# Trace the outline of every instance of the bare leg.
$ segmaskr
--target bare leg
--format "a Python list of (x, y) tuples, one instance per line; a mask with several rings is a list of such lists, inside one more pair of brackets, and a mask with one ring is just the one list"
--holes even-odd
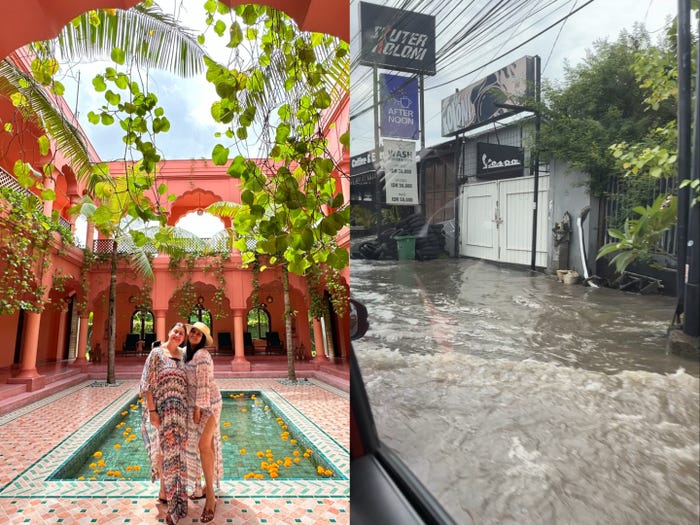
[(166, 500), (167, 498), (164, 481), (164, 478), (162, 472), (162, 455), (158, 460), (158, 474), (160, 486), (159, 495), (159, 499)]
[(212, 445), (213, 437), (217, 422), (215, 416), (211, 415), (207, 421), (199, 441), (199, 448), (202, 466), (205, 482), (205, 491), (206, 499), (204, 508), (212, 510), (215, 508), (214, 477), (215, 467), (214, 449)]

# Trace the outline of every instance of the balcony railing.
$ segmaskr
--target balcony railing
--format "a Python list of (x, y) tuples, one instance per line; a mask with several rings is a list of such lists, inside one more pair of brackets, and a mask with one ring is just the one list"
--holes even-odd
[[(230, 252), (230, 248), (226, 246), (226, 239), (218, 239), (216, 243), (212, 244), (211, 238), (202, 238), (199, 242), (191, 239), (182, 239), (183, 246), (185, 253), (195, 253), (202, 252), (202, 245), (206, 246), (208, 253), (213, 253), (218, 254)], [(93, 249), (95, 253), (111, 253), (113, 249), (114, 240), (110, 239), (96, 239), (93, 244)], [(120, 254), (125, 254), (134, 253), (136, 246), (128, 239), (119, 243), (116, 250)], [(158, 253), (154, 247), (147, 246), (143, 248), (147, 253), (156, 256)]]

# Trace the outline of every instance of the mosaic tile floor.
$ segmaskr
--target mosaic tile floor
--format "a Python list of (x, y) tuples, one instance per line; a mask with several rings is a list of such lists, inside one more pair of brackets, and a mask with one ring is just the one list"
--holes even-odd
[[(124, 381), (116, 386), (95, 386), (94, 382), (86, 382), (0, 417), (0, 523), (56, 524), (89, 524), (164, 523), (165, 506), (157, 503), (158, 485), (145, 481), (46, 481), (51, 473), (136, 393), (137, 381)], [(272, 379), (217, 379), (221, 390), (261, 390), (273, 401), (284, 417), (300, 429), (341, 476), (337, 479), (299, 480), (224, 480), (221, 485), (214, 523), (257, 524), (264, 523), (349, 524), (349, 398), (347, 393), (314, 380), (296, 386)], [(190, 504), (189, 514), (179, 524), (198, 523), (203, 504), (202, 500)]]

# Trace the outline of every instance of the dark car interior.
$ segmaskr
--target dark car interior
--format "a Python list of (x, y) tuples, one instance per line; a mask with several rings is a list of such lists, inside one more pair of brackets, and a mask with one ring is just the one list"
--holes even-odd
[[(351, 350), (350, 359), (350, 386), (351, 464), (350, 489), (351, 521), (353, 525), (390, 525), (437, 524), (451, 525), (456, 524), (435, 498), (396, 454), (382, 443), (377, 433), (367, 394), (355, 354)], [(369, 328), (367, 309), (359, 302), (351, 299), (350, 314), (351, 341), (362, 337)]]

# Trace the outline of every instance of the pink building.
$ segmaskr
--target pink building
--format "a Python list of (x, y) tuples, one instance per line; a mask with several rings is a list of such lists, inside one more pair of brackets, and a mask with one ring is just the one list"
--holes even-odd
[[(272, 268), (257, 275), (257, 297), (255, 301), (253, 269), (242, 267), (240, 253), (234, 250), (219, 258), (197, 259), (189, 270), (184, 263), (173, 269), (169, 256), (158, 254), (153, 261), (155, 279), (149, 282), (132, 270), (126, 261), (120, 261), (117, 273), (116, 354), (145, 356), (151, 340), (164, 338), (173, 322), (200, 319), (210, 324), (217, 354), (230, 354), (232, 371), (250, 370), (250, 358), (259, 354), (281, 355), (284, 360), (286, 350), (282, 287), (279, 273)], [(82, 248), (65, 243), (56, 236), (48, 250), (47, 269), (36, 280), (37, 287), (43, 284), (50, 302), (41, 313), (22, 310), (0, 316), (0, 330), (5, 336), (0, 343), (0, 370), (12, 370), (8, 382), (26, 384), (29, 391), (42, 388), (45, 382), (36, 366), (65, 361), (87, 367), (86, 351), (90, 349), (94, 360), (100, 349), (104, 360), (106, 355), (110, 270), (108, 261), (87, 264)], [(44, 201), (44, 214), (58, 213), (62, 222), (76, 233), (80, 225), (68, 215), (68, 208), (86, 192), (85, 184), (77, 179), (70, 164), (53, 143), (48, 155), (41, 155), (35, 139), (44, 132), (28, 121), (17, 121), (17, 109), (5, 98), (0, 98), (0, 122), (14, 122), (13, 133), (0, 133), (0, 186), (24, 191), (13, 174), (13, 167), (18, 159), (28, 162), (37, 170), (51, 157), (56, 170), (43, 180), (45, 188), (54, 188), (56, 199)], [(222, 200), (240, 202), (238, 181), (226, 174), (226, 168), (201, 160), (177, 160), (161, 162), (159, 177), (178, 198), (168, 205), (168, 224), (173, 225), (189, 213), (199, 213), (211, 203)], [(290, 274), (291, 308), (299, 313), (292, 320), (293, 352), (299, 360), (346, 360), (349, 354), (348, 315), (337, 316), (328, 300), (328, 314), (320, 320), (308, 318), (309, 296), (306, 279)], [(349, 199), (349, 154), (341, 148), (336, 134), (348, 129), (349, 99), (347, 95), (326, 111), (325, 124), (329, 134), (329, 147), (337, 166), (335, 174), (338, 190)], [(0, 198), (0, 249), (13, 250), (13, 226), (7, 212), (7, 203)], [(111, 251), (111, 240), (96, 238), (92, 228), (87, 228), (85, 243), (93, 246), (97, 255)], [(349, 231), (346, 227), (338, 236), (338, 244), (349, 250)], [(342, 274), (344, 287), (349, 288), (349, 271), (347, 267)], [(113, 164), (111, 172), (118, 175), (122, 165)], [(282, 349), (273, 341), (275, 332), (282, 341)], [(8, 264), (7, 260), (0, 260), (0, 271)], [(192, 303), (183, 305), (183, 297)]]

